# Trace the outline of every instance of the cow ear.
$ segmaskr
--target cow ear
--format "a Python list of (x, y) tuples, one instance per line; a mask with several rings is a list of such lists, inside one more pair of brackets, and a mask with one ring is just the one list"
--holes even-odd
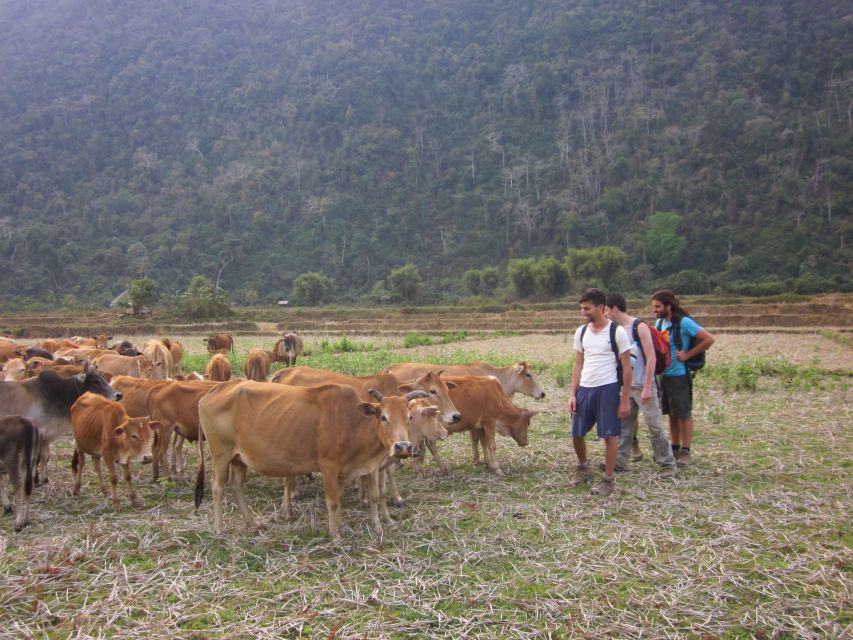
[(84, 371), (85, 372), (79, 374), (75, 377), (78, 382), (83, 383), (85, 382), (86, 376), (86, 372)]
[(160, 432), (163, 428), (164, 426), (161, 422), (157, 421), (149, 421), (149, 426), (152, 430), (156, 432)]
[(526, 366), (526, 364), (522, 362), (515, 365), (515, 369), (514, 367), (516, 373), (521, 374), (523, 373)]
[(381, 409), (380, 405), (372, 403), (363, 402), (358, 403), (356, 408), (364, 414), (368, 416), (373, 415), (377, 416), (381, 414)]
[(425, 398), (430, 397), (428, 393), (422, 390), (414, 390), (406, 394), (405, 398), (408, 402), (419, 398)]
[(424, 407), (420, 409), (421, 414), (427, 417), (435, 417), (438, 413), (438, 408), (434, 406), (427, 406), (429, 407)]
[(445, 380), (446, 381), (444, 381), (448, 389), (451, 389), (458, 388), (458, 384), (454, 382)]
[(118, 436), (120, 436), (124, 434), (126, 430), (125, 429), (124, 425), (128, 423), (122, 423), (124, 424), (118, 426), (113, 429), (113, 435)]
[(528, 418), (528, 419), (538, 415), (539, 411), (535, 411), (525, 410), (524, 412), (524, 416)]
[(411, 392), (415, 389), (413, 384), (411, 383), (406, 383), (398, 386), (398, 391), (405, 393)]

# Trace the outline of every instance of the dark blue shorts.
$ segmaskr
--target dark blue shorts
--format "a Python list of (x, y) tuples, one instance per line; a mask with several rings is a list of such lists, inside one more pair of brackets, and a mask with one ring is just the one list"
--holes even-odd
[(593, 388), (578, 387), (576, 394), (576, 412), (572, 420), (572, 437), (584, 437), (590, 430), (595, 423), (597, 427), (597, 437), (602, 438), (613, 436), (621, 436), (622, 426), (617, 414), (620, 399), (618, 382)]

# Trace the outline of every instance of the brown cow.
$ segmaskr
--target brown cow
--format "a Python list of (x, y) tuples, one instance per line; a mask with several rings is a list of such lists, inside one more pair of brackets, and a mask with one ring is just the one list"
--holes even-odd
[(221, 353), (215, 353), (209, 361), (204, 374), (204, 380), (217, 381), (221, 382), (230, 380), (232, 376), (232, 370), (230, 362), (227, 356)]
[(267, 382), (270, 372), (271, 362), (267, 351), (260, 349), (251, 349), (244, 362), (244, 371), (247, 379), (262, 382)]
[[(6, 513), (12, 512), (12, 504), (6, 493), (4, 475), (8, 475), (15, 500), (15, 516), (14, 531), (19, 532), (29, 524), (29, 515), (30, 499), (41, 448), (41, 436), (30, 420), (20, 416), (1, 416), (0, 421), (0, 500)], [(22, 462), (24, 466), (23, 482), (21, 476), (21, 466)]]
[(182, 361), (184, 353), (184, 349), (181, 343), (175, 339), (167, 338), (160, 340), (166, 348), (169, 349), (172, 359), (172, 370), (169, 376), (174, 377), (183, 374)]
[(150, 339), (143, 344), (142, 353), (152, 363), (152, 370), (151, 379), (162, 380), (171, 379), (173, 368), (173, 360), (171, 352), (160, 340)]
[(423, 375), (429, 371), (441, 372), (446, 376), (492, 376), (498, 379), (504, 392), (511, 400), (515, 393), (521, 393), (539, 399), (544, 398), (545, 394), (535, 377), (533, 371), (525, 361), (505, 367), (497, 367), (486, 362), (474, 362), (451, 365), (442, 365), (411, 363), (398, 363), (387, 366), (384, 370), (402, 379), (408, 379)]
[(324, 384), (346, 385), (355, 388), (363, 400), (371, 400), (367, 390), (373, 388), (385, 395), (398, 395), (418, 391), (426, 392), (431, 402), (439, 408), (442, 420), (450, 424), (461, 421), (461, 417), (450, 397), (449, 390), (451, 386), (440, 375), (430, 372), (414, 380), (402, 383), (392, 374), (382, 373), (371, 376), (351, 376), (327, 370), (304, 367), (297, 367), (293, 369), (283, 369), (277, 372), (271, 382), (296, 386), (318, 386)]
[[(495, 433), (512, 437), (520, 447), (527, 446), (530, 419), (538, 413), (516, 407), (506, 396), (497, 379), (490, 377), (469, 376), (461, 377), (449, 376), (446, 381), (456, 383), (450, 394), (455, 405), (461, 409), (462, 421), (456, 424), (446, 425), (448, 432), (453, 433), (475, 430), (479, 432), (477, 438), (471, 438), (475, 464), (480, 460), (476, 445), (481, 441), (483, 445), (485, 464), (500, 476), (502, 472), (495, 456)], [(433, 442), (426, 440), (427, 445), (442, 471), (446, 473), (447, 468), (439, 456)]]
[(4, 363), (11, 359), (22, 357), (23, 353), (27, 346), (14, 343), (1, 342), (0, 345), (0, 363)]
[(144, 355), (136, 356), (123, 356), (108, 350), (106, 353), (98, 356), (94, 359), (94, 363), (98, 370), (106, 372), (114, 376), (123, 375), (131, 376), (147, 380), (152, 379), (154, 372), (154, 367), (150, 360)]
[(285, 497), (286, 515), (292, 517), (290, 495), (296, 476), (318, 471), (322, 473), (331, 538), (339, 539), (342, 516), (340, 500), (345, 483), (363, 475), (371, 475), (370, 496), (374, 529), (381, 535), (382, 527), (379, 517), (378, 467), (386, 455), (396, 458), (410, 457), (412, 450), (408, 435), (408, 424), (411, 416), (406, 398), (388, 397), (377, 403), (361, 402), (355, 389), (345, 386), (299, 387), (238, 380), (219, 385), (199, 401), (199, 418), (204, 437), (199, 438), (200, 465), (196, 486), (196, 509), (203, 498), (204, 470), (203, 442), (209, 440), (214, 470), (212, 490), (214, 506), (214, 531), (222, 534), (222, 498), (225, 482), (231, 475), (236, 501), (248, 527), (255, 527), (255, 521), (246, 501), (244, 484), (247, 468), (262, 475), (287, 478)]
[(211, 355), (218, 353), (226, 353), (234, 350), (234, 343), (233, 338), (230, 334), (224, 333), (212, 335), (206, 339), (207, 349)]
[(99, 334), (101, 335), (88, 337), (75, 336), (70, 338), (70, 341), (82, 346), (89, 346), (106, 349), (108, 341), (112, 340), (112, 336), (108, 336), (104, 334)]
[(158, 479), (161, 461), (165, 461), (166, 453), (171, 445), (171, 463), (169, 469), (169, 475), (173, 480), (181, 475), (184, 469), (183, 452), (183, 440), (197, 441), (199, 431), (198, 402), (206, 393), (220, 383), (211, 381), (195, 382), (179, 382), (175, 381), (157, 387), (147, 397), (146, 415), (164, 425), (156, 437), (152, 451), (153, 455), (152, 478), (155, 483)]
[(80, 374), (69, 378), (63, 378), (53, 371), (43, 371), (37, 377), (18, 382), (0, 382), (0, 407), (6, 414), (26, 416), (39, 430), (44, 442), (41, 453), (38, 476), (42, 482), (47, 482), (47, 473), (46, 466), (49, 459), (49, 446), (50, 442), (71, 431), (70, 408), (83, 393), (89, 391), (102, 395), (110, 399), (120, 399), (121, 395), (112, 388), (98, 371), (90, 367)]
[(274, 347), (274, 351), (283, 359), (286, 367), (295, 366), (298, 355), (310, 355), (304, 352), (304, 347), (302, 339), (294, 333), (287, 333), (281, 340), (277, 341)]
[(106, 496), (110, 495), (103, 476), (100, 461), (102, 457), (110, 477), (112, 504), (116, 512), (120, 507), (117, 491), (118, 476), (115, 467), (116, 463), (123, 467), (129, 499), (134, 508), (140, 508), (142, 504), (133, 487), (130, 469), (130, 460), (150, 462), (151, 454), (149, 443), (152, 434), (161, 428), (161, 424), (142, 418), (130, 418), (120, 404), (91, 393), (84, 393), (71, 408), (72, 429), (75, 441), (75, 446), (72, 458), (72, 471), (75, 478), (73, 494), (79, 496), (86, 453), (91, 455), (100, 480), (102, 493)]

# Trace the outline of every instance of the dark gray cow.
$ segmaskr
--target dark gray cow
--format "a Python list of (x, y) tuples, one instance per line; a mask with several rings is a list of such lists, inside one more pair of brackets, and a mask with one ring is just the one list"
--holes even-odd
[[(0, 421), (0, 500), (6, 513), (12, 512), (12, 504), (5, 491), (5, 475), (9, 476), (15, 502), (15, 531), (19, 532), (28, 525), (30, 500), (33, 484), (34, 473), (40, 455), (41, 439), (39, 432), (28, 419), (19, 416), (1, 416)], [(24, 467), (23, 480), (21, 472), (22, 462)]]
[(84, 372), (69, 378), (63, 378), (51, 370), (43, 371), (36, 377), (21, 381), (7, 382), (0, 382), (0, 413), (8, 415), (18, 415), (29, 419), (39, 430), (43, 439), (42, 453), (36, 478), (47, 483), (47, 473), (46, 466), (49, 459), (49, 443), (63, 435), (71, 433), (70, 408), (78, 398), (87, 392), (92, 392), (103, 396), (111, 400), (120, 400), (121, 394), (113, 389), (101, 374), (93, 368), (87, 368)]

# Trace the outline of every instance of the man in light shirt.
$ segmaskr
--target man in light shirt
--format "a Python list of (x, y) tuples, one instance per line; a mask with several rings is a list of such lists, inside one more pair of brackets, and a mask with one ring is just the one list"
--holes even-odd
[(581, 314), (587, 322), (577, 329), (574, 336), (575, 361), (572, 373), (572, 384), (568, 407), (572, 417), (572, 443), (578, 459), (575, 475), (574, 487), (592, 481), (593, 473), (588, 462), (585, 437), (595, 423), (598, 437), (605, 440), (605, 473), (601, 482), (591, 490), (594, 495), (608, 496), (612, 493), (619, 437), (621, 433), (621, 422), (629, 413), (632, 380), (630, 356), (631, 341), (623, 328), (607, 319), (605, 315), (606, 294), (599, 289), (589, 289), (580, 296)]

